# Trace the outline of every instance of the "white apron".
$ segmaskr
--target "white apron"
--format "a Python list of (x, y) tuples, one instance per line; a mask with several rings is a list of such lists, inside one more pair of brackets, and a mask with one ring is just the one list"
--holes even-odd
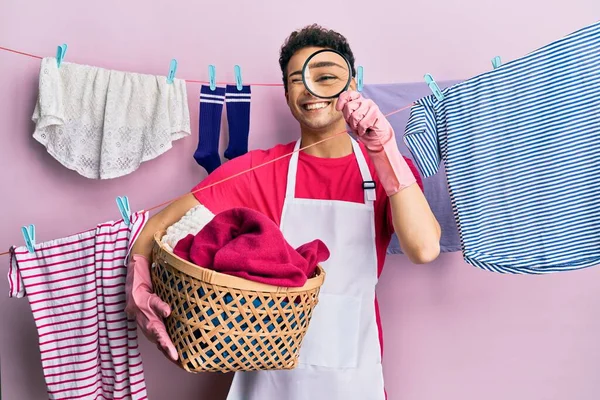
[[(331, 257), (321, 265), (326, 271), (326, 278), (300, 351), (299, 364), (294, 370), (236, 372), (226, 400), (385, 400), (380, 346), (375, 311), (375, 289), (377, 281), (377, 262), (375, 240), (374, 213), (375, 189), (366, 184), (364, 204), (342, 201), (295, 198), (296, 177), (298, 158), (297, 151), (290, 158), (286, 195), (282, 212), (281, 229), (286, 240), (295, 248), (314, 239), (320, 239), (329, 247)], [(353, 148), (364, 182), (372, 181), (365, 158), (356, 141), (352, 139)], [(362, 185), (362, 182), (348, 182), (348, 185)], [(299, 139), (294, 149), (300, 148)]]

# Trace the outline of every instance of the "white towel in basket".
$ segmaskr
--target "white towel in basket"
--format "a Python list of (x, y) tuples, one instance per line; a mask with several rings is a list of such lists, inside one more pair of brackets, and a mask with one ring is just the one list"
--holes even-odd
[(177, 222), (167, 228), (166, 233), (161, 240), (167, 249), (172, 252), (175, 247), (180, 240), (190, 234), (196, 235), (204, 226), (213, 219), (214, 214), (204, 206), (201, 204), (192, 208)]

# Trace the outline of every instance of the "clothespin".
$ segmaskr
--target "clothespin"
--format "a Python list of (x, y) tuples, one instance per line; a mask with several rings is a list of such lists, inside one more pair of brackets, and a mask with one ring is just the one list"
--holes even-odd
[(117, 204), (120, 212), (125, 224), (128, 226), (130, 225), (130, 216), (131, 214), (129, 202), (127, 196), (118, 196), (116, 199)]
[(216, 88), (216, 69), (214, 65), (209, 65), (209, 80), (210, 88), (213, 92)]
[(501, 66), (502, 62), (501, 63), (501, 58), (499, 56), (495, 56), (491, 61), (494, 68), (495, 69)]
[(430, 74), (425, 74), (424, 77), (425, 82), (426, 82), (433, 93), (437, 99), (441, 101), (444, 97), (439, 87), (433, 78)]
[(238, 92), (239, 91), (241, 91), (243, 87), (242, 79), (241, 74), (241, 69), (239, 65), (235, 65), (234, 68), (235, 79)]
[(30, 254), (35, 252), (34, 248), (35, 244), (35, 227), (32, 223), (29, 227), (23, 226), (22, 228), (22, 232), (25, 242), (27, 248)]
[(172, 59), (170, 63), (169, 71), (167, 77), (167, 82), (168, 84), (172, 84), (174, 79), (178, 64), (176, 59)]
[(62, 62), (63, 61), (68, 47), (67, 44), (63, 44), (58, 46), (57, 51), (56, 57), (57, 63), (59, 69)]
[(357, 69), (357, 91), (360, 92), (363, 90), (364, 81), (363, 74), (363, 68), (362, 66), (358, 66)]

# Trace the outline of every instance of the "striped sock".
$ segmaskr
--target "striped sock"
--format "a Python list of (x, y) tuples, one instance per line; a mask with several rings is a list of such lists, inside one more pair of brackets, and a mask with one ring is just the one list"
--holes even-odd
[(248, 149), (248, 141), (250, 118), (250, 107), (251, 93), (250, 86), (243, 86), (240, 92), (235, 85), (226, 85), (226, 97), (227, 117), (229, 129), (229, 143), (224, 155), (229, 160), (247, 153)]
[(219, 167), (221, 162), (218, 152), (220, 134), (221, 118), (225, 96), (225, 88), (217, 86), (213, 92), (209, 86), (202, 85), (200, 94), (199, 139), (198, 146), (194, 154), (194, 158), (198, 164), (205, 168), (209, 174)]

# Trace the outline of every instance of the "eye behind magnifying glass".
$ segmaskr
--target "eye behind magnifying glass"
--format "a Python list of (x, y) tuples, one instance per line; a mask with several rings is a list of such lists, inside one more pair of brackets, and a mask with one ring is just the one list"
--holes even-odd
[(302, 81), (309, 92), (315, 97), (328, 99), (337, 97), (342, 93), (348, 89), (352, 78), (350, 62), (339, 52), (331, 49), (324, 49), (314, 52), (305, 62), (302, 71)]

